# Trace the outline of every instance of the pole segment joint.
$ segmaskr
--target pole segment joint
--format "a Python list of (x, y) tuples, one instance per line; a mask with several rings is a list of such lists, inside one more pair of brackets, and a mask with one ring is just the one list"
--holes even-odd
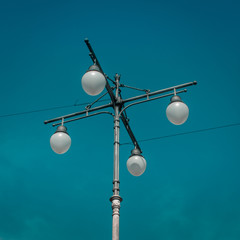
[(120, 216), (119, 209), (120, 211), (120, 203), (121, 203), (123, 199), (118, 195), (113, 195), (110, 199), (111, 203), (112, 201), (112, 206), (113, 214), (112, 214), (113, 216), (116, 215)]

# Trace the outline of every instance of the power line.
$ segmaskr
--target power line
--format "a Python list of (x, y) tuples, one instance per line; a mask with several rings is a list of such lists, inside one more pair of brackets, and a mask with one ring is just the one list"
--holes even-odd
[[(240, 124), (240, 123), (236, 123), (232, 124), (225, 125), (209, 128), (208, 128), (196, 130), (180, 133), (168, 135), (156, 137), (146, 139), (138, 140), (138, 142), (145, 142), (158, 140), (160, 139), (173, 137), (178, 136), (191, 134), (196, 133), (210, 131), (218, 129), (222, 129), (223, 128), (239, 126)], [(119, 144), (121, 145), (130, 145), (133, 143), (131, 142), (128, 142), (124, 143)]]
[[(53, 110), (67, 108), (73, 107), (80, 106), (88, 105), (89, 103), (89, 102), (87, 103), (82, 103), (69, 105), (63, 106), (59, 106), (48, 108), (34, 110), (21, 112), (8, 114), (0, 115), (0, 118), (15, 116), (20, 115), (30, 114), (40, 112)], [(99, 102), (110, 101), (108, 100), (99, 100), (101, 101), (97, 101)]]
[[(232, 123), (234, 124), (229, 124), (220, 126), (202, 129), (185, 132), (162, 136), (150, 138), (146, 139), (138, 140), (138, 142), (145, 142), (158, 140), (160, 139), (173, 137), (178, 136), (185, 135), (202, 132), (210, 131), (218, 129), (226, 128), (231, 127), (235, 127), (240, 125), (240, 123)], [(85, 106), (89, 104), (89, 102), (84, 102), (86, 103), (82, 103), (63, 106), (59, 106), (48, 108), (34, 110), (8, 114), (2, 115), (0, 115), (0, 118), (15, 116), (29, 114), (40, 112), (53, 110), (67, 108), (79, 106)], [(119, 144), (121, 145), (130, 145), (133, 143), (131, 142), (128, 142), (124, 143)], [(106, 99), (105, 99), (104, 100), (100, 100), (97, 102), (101, 102), (110, 101)]]

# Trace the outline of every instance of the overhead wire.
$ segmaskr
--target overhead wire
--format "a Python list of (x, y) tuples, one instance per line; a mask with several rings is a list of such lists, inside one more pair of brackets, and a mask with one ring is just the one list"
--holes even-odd
[[(82, 103), (76, 104), (75, 102), (75, 104), (63, 106), (59, 106), (48, 108), (39, 109), (35, 110), (20, 112), (16, 113), (12, 113), (8, 114), (0, 115), (0, 118), (9, 117), (13, 116), (29, 114), (34, 113), (40, 112), (53, 110), (67, 108), (73, 107), (82, 106), (89, 104), (89, 102), (84, 102), (86, 103)], [(110, 101), (106, 99), (104, 100), (100, 100), (97, 102), (101, 102)]]
[[(224, 128), (240, 126), (240, 123), (231, 123), (233, 124), (228, 124), (214, 127), (201, 129), (190, 131), (179, 133), (161, 136), (157, 136), (155, 137), (138, 140), (138, 142), (144, 142), (160, 140), (161, 139), (174, 137), (178, 136), (191, 134), (209, 131), (211, 131)], [(63, 106), (59, 106), (48, 108), (39, 109), (35, 110), (21, 112), (8, 114), (0, 115), (0, 118), (15, 116), (28, 114), (40, 112), (53, 110), (67, 108), (81, 106), (89, 104), (90, 103), (87, 102), (83, 103), (77, 103), (70, 105)], [(126, 142), (124, 143), (119, 144), (121, 145), (130, 145), (133, 143), (131, 142)], [(107, 99), (103, 99), (98, 101), (101, 102), (110, 101)], [(125, 117), (127, 118), (127, 114)]]
[[(139, 142), (145, 142), (158, 140), (166, 138), (174, 137), (183, 135), (187, 135), (190, 134), (203, 132), (210, 131), (218, 129), (240, 126), (240, 123), (232, 123), (234, 124), (229, 124), (215, 127), (207, 128), (196, 130), (190, 131), (179, 133), (167, 135), (154, 137), (140, 140), (137, 141)], [(119, 144), (121, 145), (130, 145), (133, 143), (131, 142), (128, 142), (124, 143)]]

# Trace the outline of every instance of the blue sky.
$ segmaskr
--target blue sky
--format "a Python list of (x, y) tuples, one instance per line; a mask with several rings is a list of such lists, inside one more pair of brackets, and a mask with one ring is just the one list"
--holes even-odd
[[(0, 1), (0, 50), (1, 108), (0, 119), (2, 128), (0, 142), (0, 240), (111, 239), (111, 204), (108, 200), (112, 193), (113, 123), (111, 117), (105, 115), (74, 122), (67, 125), (72, 141), (71, 149), (64, 155), (56, 155), (50, 148), (49, 139), (56, 129), (42, 123), (47, 119), (82, 110), (85, 106), (77, 106), (14, 116), (5, 115), (93, 101), (95, 98), (86, 95), (81, 86), (81, 77), (92, 63), (83, 40), (88, 37), (105, 72), (112, 78), (116, 72), (121, 74), (121, 82), (127, 85), (156, 90), (196, 80), (198, 85), (190, 88), (181, 96), (190, 109), (189, 119), (183, 126), (175, 126), (168, 122), (165, 113), (169, 98), (133, 107), (128, 110), (131, 126), (136, 136), (140, 140), (237, 123), (240, 123), (239, 92), (240, 60), (239, 1), (159, 1), (55, 1)], [(239, 190), (240, 178), (239, 126), (178, 136), (140, 143), (147, 165), (147, 171), (138, 179), (127, 172), (126, 164), (132, 145), (123, 145), (120, 149), (120, 193), (123, 199), (121, 207), (120, 228), (120, 239), (209, 240), (238, 240), (240, 236), (240, 194)], [(120, 143), (131, 141), (121, 125)], [(125, 98), (139, 94), (132, 90), (123, 89), (122, 93)]]

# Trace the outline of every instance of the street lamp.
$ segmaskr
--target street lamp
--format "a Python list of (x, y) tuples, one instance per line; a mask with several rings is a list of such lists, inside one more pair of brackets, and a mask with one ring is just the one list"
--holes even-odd
[(95, 64), (91, 66), (90, 66), (87, 72), (83, 75), (82, 80), (82, 86), (85, 92), (90, 95), (93, 96), (95, 96), (99, 94), (104, 90), (106, 82), (105, 76), (101, 73), (99, 67)]
[(146, 160), (144, 158), (141, 154), (139, 150), (139, 149), (136, 148), (132, 150), (131, 155), (127, 161), (127, 167), (129, 172), (134, 176), (139, 176), (143, 174), (146, 169)]
[(55, 133), (51, 136), (50, 140), (50, 144), (53, 151), (58, 154), (63, 154), (67, 152), (71, 145), (71, 139), (67, 132), (67, 128), (64, 126), (62, 125), (58, 127)]
[(180, 125), (184, 123), (187, 119), (189, 115), (189, 109), (187, 105), (183, 102), (179, 96), (175, 95), (171, 98), (171, 99), (170, 103), (167, 108), (166, 110), (166, 114), (169, 121), (174, 124), (176, 125)]
[[(99, 62), (87, 38), (85, 42), (90, 52), (90, 56), (93, 62), (93, 64), (83, 76), (82, 79), (82, 86), (85, 92), (90, 95), (95, 96), (101, 93), (104, 88), (108, 91), (98, 98), (92, 103), (86, 106), (85, 110), (48, 120), (44, 122), (46, 124), (54, 122), (53, 126), (58, 126), (57, 131), (52, 136), (50, 140), (51, 147), (56, 153), (61, 154), (65, 153), (70, 147), (71, 143), (71, 139), (66, 130), (67, 130), (64, 124), (74, 121), (99, 115), (100, 114), (108, 114), (114, 117), (114, 142), (113, 185), (113, 194), (111, 198), (113, 214), (112, 215), (112, 240), (119, 240), (119, 218), (120, 204), (122, 200), (119, 194), (120, 189), (119, 172), (119, 149), (120, 143), (119, 139), (120, 121), (122, 122), (134, 146), (131, 155), (127, 161), (127, 167), (130, 173), (134, 176), (139, 176), (143, 174), (146, 168), (146, 161), (142, 155), (142, 151), (129, 124), (129, 120), (126, 113), (126, 109), (136, 105), (166, 97), (172, 97), (169, 105), (166, 110), (166, 114), (169, 121), (176, 125), (183, 124), (187, 119), (189, 114), (189, 110), (186, 104), (184, 104), (178, 95), (187, 91), (185, 88), (197, 84), (197, 82), (195, 81), (159, 90), (152, 92), (148, 90), (120, 84), (120, 75), (116, 74), (114, 78), (115, 80), (110, 79), (103, 71)], [(144, 92), (144, 94), (129, 98), (123, 99), (121, 95), (121, 88), (128, 88)], [(107, 94), (109, 95), (111, 102), (108, 104), (100, 106), (91, 107)], [(102, 111), (102, 109), (107, 109), (108, 107), (114, 111)], [(110, 86), (108, 79), (114, 85)]]

